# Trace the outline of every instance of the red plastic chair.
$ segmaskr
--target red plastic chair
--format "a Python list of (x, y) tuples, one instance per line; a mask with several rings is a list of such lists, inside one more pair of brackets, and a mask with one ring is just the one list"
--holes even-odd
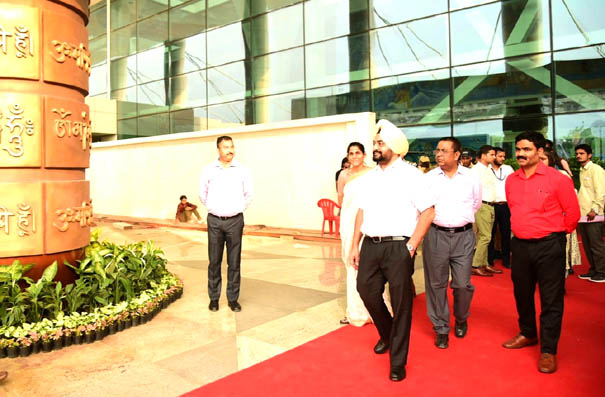
[(335, 234), (339, 236), (340, 220), (340, 216), (335, 214), (335, 208), (341, 208), (337, 203), (329, 199), (320, 199), (316, 205), (321, 208), (323, 212), (322, 233), (322, 237), (324, 234), (326, 220), (329, 225), (329, 234), (333, 234), (333, 223), (335, 226)]

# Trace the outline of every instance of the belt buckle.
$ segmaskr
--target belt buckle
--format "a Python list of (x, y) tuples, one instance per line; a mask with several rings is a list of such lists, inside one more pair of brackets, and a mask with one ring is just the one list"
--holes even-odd
[(455, 229), (457, 228), (449, 227), (445, 229), (447, 230), (446, 231), (449, 233), (455, 233)]
[(379, 236), (377, 237), (371, 237), (373, 243), (381, 243), (382, 239), (383, 238)]

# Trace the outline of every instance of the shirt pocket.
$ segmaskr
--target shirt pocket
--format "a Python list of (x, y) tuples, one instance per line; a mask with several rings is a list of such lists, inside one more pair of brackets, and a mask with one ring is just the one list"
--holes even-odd
[(555, 193), (550, 190), (539, 190), (538, 194), (542, 200), (542, 204), (540, 209), (546, 213), (551, 212), (559, 208), (559, 203)]

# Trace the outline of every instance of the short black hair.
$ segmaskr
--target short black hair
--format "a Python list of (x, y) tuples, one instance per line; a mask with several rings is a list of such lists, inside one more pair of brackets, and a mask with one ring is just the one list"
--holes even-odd
[(460, 152), (461, 154), (462, 148), (461, 143), (457, 138), (453, 137), (443, 137), (439, 139), (438, 143), (442, 141), (451, 142), (454, 150), (454, 152)]
[(217, 138), (217, 148), (218, 148), (221, 142), (224, 141), (232, 141), (232, 138), (229, 136), (221, 136)]
[(490, 145), (484, 145), (479, 148), (478, 153), (479, 158), (491, 151), (496, 149), (492, 146)]
[(179, 199), (179, 200), (186, 199), (187, 199), (187, 196), (183, 195), (181, 195)]
[(348, 162), (348, 158), (346, 157), (344, 157), (341, 162), (341, 168), (345, 166), (344, 165)]
[(499, 147), (494, 147), (495, 152), (496, 154), (500, 152), (505, 152), (505, 150), (503, 148)]
[(347, 150), (347, 155), (352, 146), (357, 146), (363, 154), (365, 154), (365, 149), (363, 144), (359, 142), (352, 142), (348, 145)]
[(585, 151), (588, 154), (592, 154), (592, 149), (590, 145), (586, 144), (579, 144), (575, 147), (574, 151), (576, 151), (580, 149)]
[(536, 149), (545, 148), (546, 140), (543, 134), (535, 131), (526, 131), (516, 136), (515, 140), (515, 144), (522, 140), (527, 140), (531, 142), (535, 145)]

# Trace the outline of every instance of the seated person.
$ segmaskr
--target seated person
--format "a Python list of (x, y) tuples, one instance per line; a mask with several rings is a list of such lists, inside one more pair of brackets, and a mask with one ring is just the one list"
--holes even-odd
[(193, 223), (193, 218), (192, 213), (197, 217), (199, 223), (203, 222), (199, 213), (197, 210), (197, 206), (187, 201), (187, 197), (184, 195), (180, 195), (180, 202), (178, 205), (177, 209), (175, 222), (180, 221), (180, 222)]

